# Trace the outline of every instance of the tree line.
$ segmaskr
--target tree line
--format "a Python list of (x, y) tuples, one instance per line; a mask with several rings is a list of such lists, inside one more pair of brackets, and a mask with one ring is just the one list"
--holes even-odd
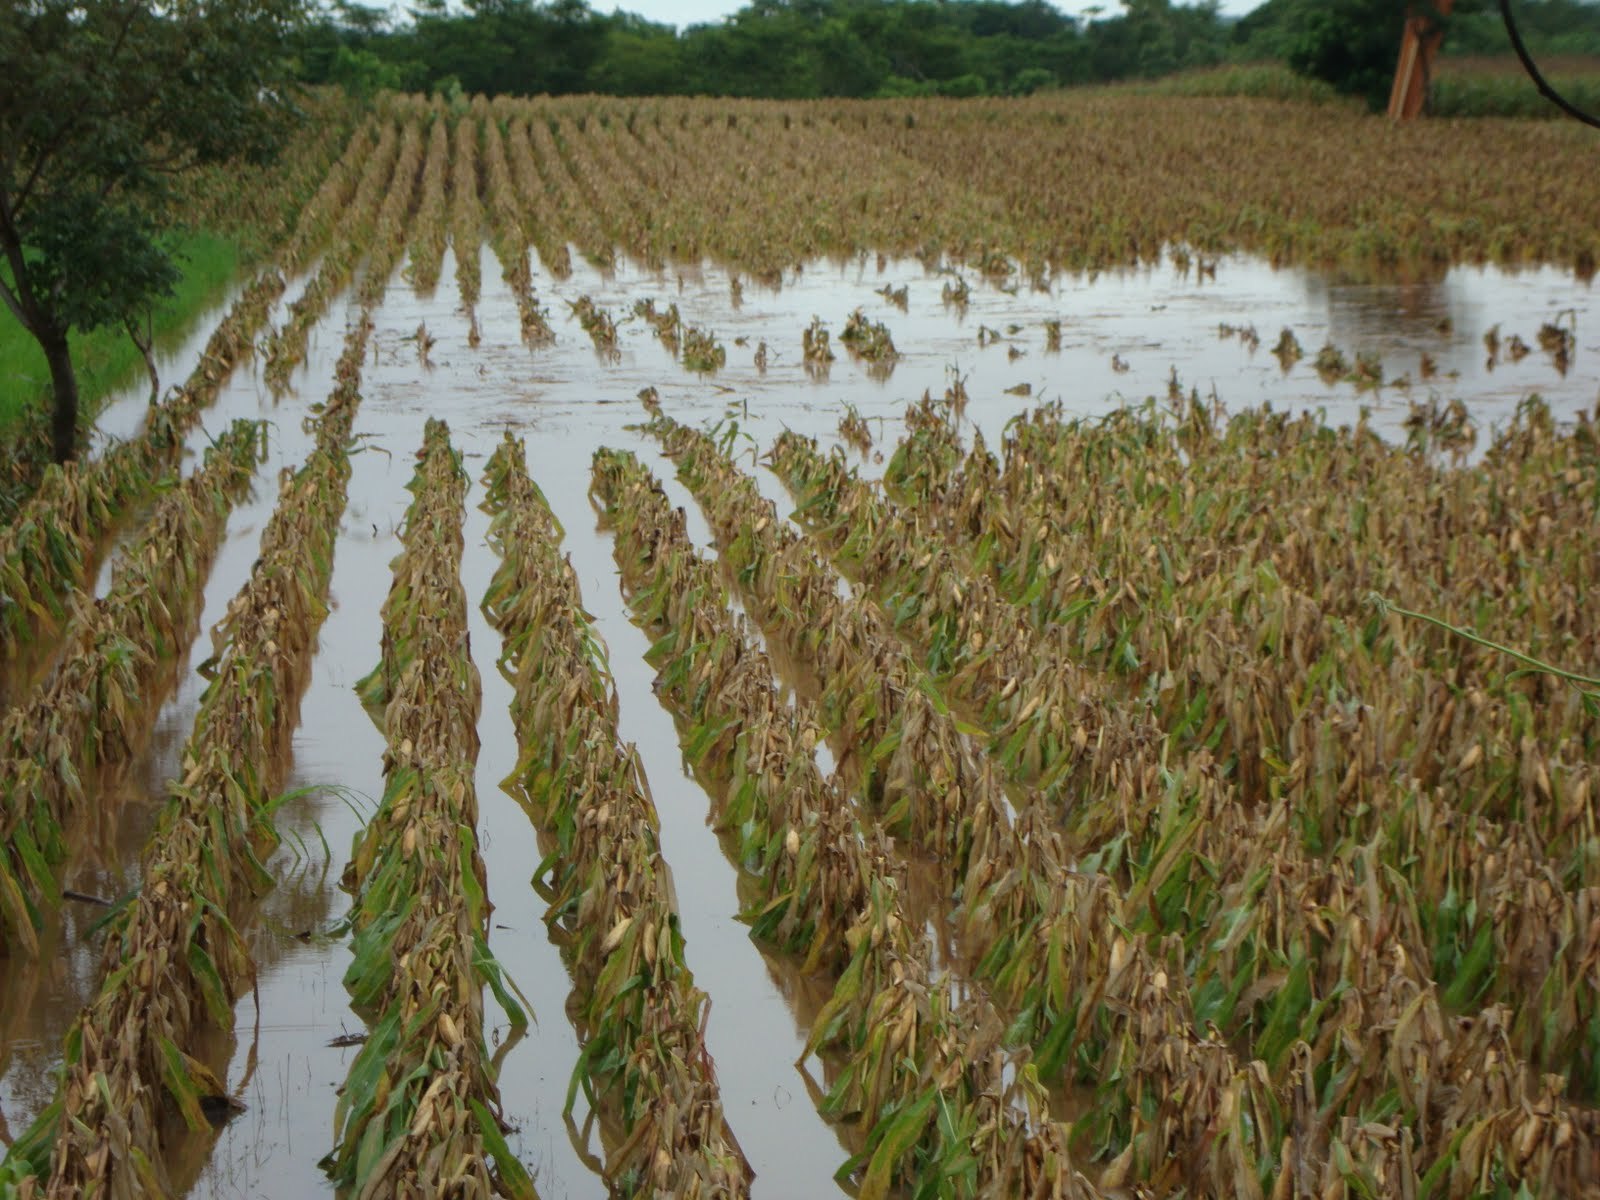
[[(493, 94), (705, 95), (774, 98), (1017, 95), (1049, 88), (1153, 77), (1230, 62), (1280, 61), (1353, 92), (1372, 93), (1392, 72), (1408, 0), (1270, 0), (1241, 20), (1225, 17), (1212, 0), (1192, 5), (1163, 0), (1127, 0), (1078, 20), (1038, 0), (753, 0), (726, 20), (676, 29), (627, 12), (601, 13), (582, 0), (467, 0), (463, 9), (449, 10), (442, 0), (420, 0), (402, 15), (343, 0), (299, 33), (294, 48), (305, 81), (340, 84), (356, 92), (384, 88)], [(1600, 53), (1600, 26), (1594, 6), (1580, 0), (1518, 0), (1525, 34), (1544, 52)], [(1490, 0), (1460, 0), (1448, 24), (1447, 46), (1458, 53), (1503, 53), (1506, 42)]]

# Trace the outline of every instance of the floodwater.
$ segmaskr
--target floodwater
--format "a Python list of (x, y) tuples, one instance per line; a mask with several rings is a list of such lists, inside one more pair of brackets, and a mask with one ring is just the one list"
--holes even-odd
[[(741, 876), (705, 823), (711, 800), (683, 767), (671, 716), (653, 697), (646, 636), (630, 622), (605, 534), (587, 498), (590, 455), (601, 444), (634, 449), (688, 512), (690, 538), (713, 554), (708, 527), (654, 442), (628, 427), (645, 418), (637, 393), (654, 386), (667, 413), (687, 422), (736, 421), (761, 491), (789, 511), (781, 485), (753, 462), (784, 426), (834, 442), (847, 403), (869, 420), (882, 455), (892, 452), (906, 404), (964, 380), (968, 417), (995, 445), (1009, 417), (1047, 400), (1086, 416), (1166, 393), (1171, 376), (1234, 409), (1268, 403), (1281, 410), (1322, 409), (1337, 424), (1368, 410), (1377, 430), (1400, 437), (1411, 400), (1459, 398), (1482, 427), (1508, 421), (1520, 400), (1537, 391), (1565, 418), (1596, 404), (1600, 343), (1592, 288), (1560, 271), (1458, 268), (1431, 282), (1354, 283), (1231, 257), (1204, 279), (1169, 265), (1096, 277), (1060, 276), (1045, 290), (1000, 285), (969, 273), (965, 306), (941, 299), (954, 277), (913, 260), (813, 262), (768, 289), (711, 264), (652, 272), (626, 263), (604, 274), (581, 263), (561, 281), (535, 268), (535, 286), (558, 337), (551, 346), (528, 349), (497, 264), (484, 253), (479, 347), (470, 347), (449, 258), (439, 290), (421, 297), (397, 274), (380, 309), (364, 375), (349, 503), (336, 552), (331, 607), (305, 689), (289, 787), (304, 793), (279, 810), (284, 841), (271, 863), (279, 887), (262, 901), (249, 933), (260, 969), (259, 995), (240, 1002), (229, 1081), (247, 1107), (208, 1144), (186, 1144), (175, 1173), (195, 1196), (300, 1197), (330, 1190), (317, 1161), (332, 1147), (332, 1110), (355, 1051), (328, 1043), (364, 1029), (341, 984), (350, 952), (338, 924), (349, 903), (337, 884), (354, 837), (381, 792), (382, 735), (355, 699), (354, 684), (376, 662), (390, 565), (425, 419), (444, 416), (471, 475), (463, 573), (472, 612), (471, 645), (484, 685), (477, 787), (493, 914), (490, 947), (533, 1005), (536, 1022), (518, 1037), (490, 1002), (487, 1016), (511, 1138), (545, 1198), (606, 1196), (600, 1136), (582, 1100), (562, 1113), (578, 1041), (565, 1012), (572, 986), (529, 881), (542, 855), (533, 824), (501, 783), (517, 759), (508, 684), (496, 668), (500, 639), (476, 609), (498, 560), (486, 545), (480, 471), (505, 428), (527, 437), (530, 469), (562, 523), (586, 604), (610, 649), (623, 737), (638, 744), (658, 812), (692, 970), (712, 1001), (707, 1034), (729, 1122), (755, 1170), (754, 1194), (768, 1198), (837, 1195), (833, 1174), (853, 1148), (814, 1108), (831, 1064), (797, 1061), (827, 981), (799, 978), (789, 962), (763, 953), (738, 920)], [(288, 395), (273, 397), (252, 362), (241, 366), (190, 443), (195, 452), (237, 416), (268, 421), (270, 450), (252, 497), (237, 504), (207, 586), (202, 631), (159, 706), (147, 751), (105, 790), (108, 819), (67, 871), (68, 887), (110, 899), (137, 885), (141, 844), (181, 755), (203, 683), (194, 668), (211, 653), (208, 631), (249, 573), (282, 469), (297, 466), (311, 445), (301, 419), (327, 393), (351, 307), (342, 299), (318, 329)], [(95, 988), (99, 952), (87, 929), (100, 910), (70, 903), (37, 970), (10, 964), (0, 983), (0, 1137), (14, 1138), (50, 1099), (64, 1031)], [(728, 363), (709, 376), (685, 372), (631, 308), (645, 297), (715, 334)], [(1367, 391), (1318, 377), (1313, 361), (1324, 343), (1381, 360), (1384, 378), (1411, 382)], [(854, 360), (837, 338), (855, 308), (888, 327), (901, 356), (886, 372)], [(613, 314), (620, 338), (615, 357), (598, 353), (567, 307), (583, 294)], [(833, 333), (836, 360), (819, 375), (802, 363), (800, 334), (815, 316)], [(102, 429), (122, 436), (137, 430), (147, 393), (139, 385), (107, 409)], [(1564, 375), (1535, 338), (1547, 321), (1574, 327), (1577, 347)], [(1525, 358), (1489, 363), (1483, 336), (1492, 326), (1535, 347)], [(208, 326), (162, 364), (171, 382), (187, 373)], [(1291, 328), (1306, 356), (1285, 370), (1270, 349)], [(1047, 348), (1046, 322), (1060, 321), (1060, 349)], [(425, 360), (416, 337), (420, 325), (435, 341)], [(879, 292), (905, 286), (904, 309)]]

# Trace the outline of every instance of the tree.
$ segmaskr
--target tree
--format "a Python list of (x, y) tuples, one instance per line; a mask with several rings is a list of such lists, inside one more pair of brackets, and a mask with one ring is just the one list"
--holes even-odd
[(169, 293), (177, 273), (162, 239), (173, 182), (188, 166), (242, 155), (258, 162), (276, 152), (290, 109), (282, 38), (303, 16), (304, 0), (2, 0), (0, 9), (0, 189), (0, 301), (39, 343), (51, 373), (53, 453), (58, 462), (72, 458), (77, 446), (78, 389), (68, 342), (69, 331), (125, 324), (153, 301)]
[(1374, 111), (1383, 107), (1393, 78), (1408, 11), (1407, 0), (1328, 0), (1302, 4), (1296, 40), (1289, 53), (1288, 64), (1297, 73), (1328, 82), (1341, 93), (1362, 96)]

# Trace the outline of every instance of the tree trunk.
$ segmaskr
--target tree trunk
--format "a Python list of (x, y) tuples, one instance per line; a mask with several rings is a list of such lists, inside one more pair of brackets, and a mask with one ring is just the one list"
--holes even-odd
[(160, 396), (160, 377), (153, 349), (153, 334), (148, 328), (144, 334), (140, 333), (137, 321), (130, 318), (125, 321), (125, 329), (131, 341), (142, 355), (150, 382), (150, 394), (149, 403), (152, 407), (158, 404)]
[(75, 457), (77, 449), (77, 430), (79, 399), (78, 386), (67, 337), (63, 334), (39, 338), (50, 370), (53, 390), (52, 443), (54, 461), (64, 463)]

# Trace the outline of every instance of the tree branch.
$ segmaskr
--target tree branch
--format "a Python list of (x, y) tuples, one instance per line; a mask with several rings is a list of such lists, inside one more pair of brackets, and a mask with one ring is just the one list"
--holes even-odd
[[(15, 194), (12, 209), (13, 213), (20, 213), (47, 163), (69, 139), (77, 124), (84, 114), (82, 108), (72, 108), (69, 113), (67, 121), (56, 130), (54, 139), (42, 146), (28, 178)], [(146, 6), (144, 0), (132, 0), (127, 7), (124, 20), (108, 54), (91, 65), (87, 78), (92, 83), (107, 65), (115, 62), (126, 43), (136, 17)]]

